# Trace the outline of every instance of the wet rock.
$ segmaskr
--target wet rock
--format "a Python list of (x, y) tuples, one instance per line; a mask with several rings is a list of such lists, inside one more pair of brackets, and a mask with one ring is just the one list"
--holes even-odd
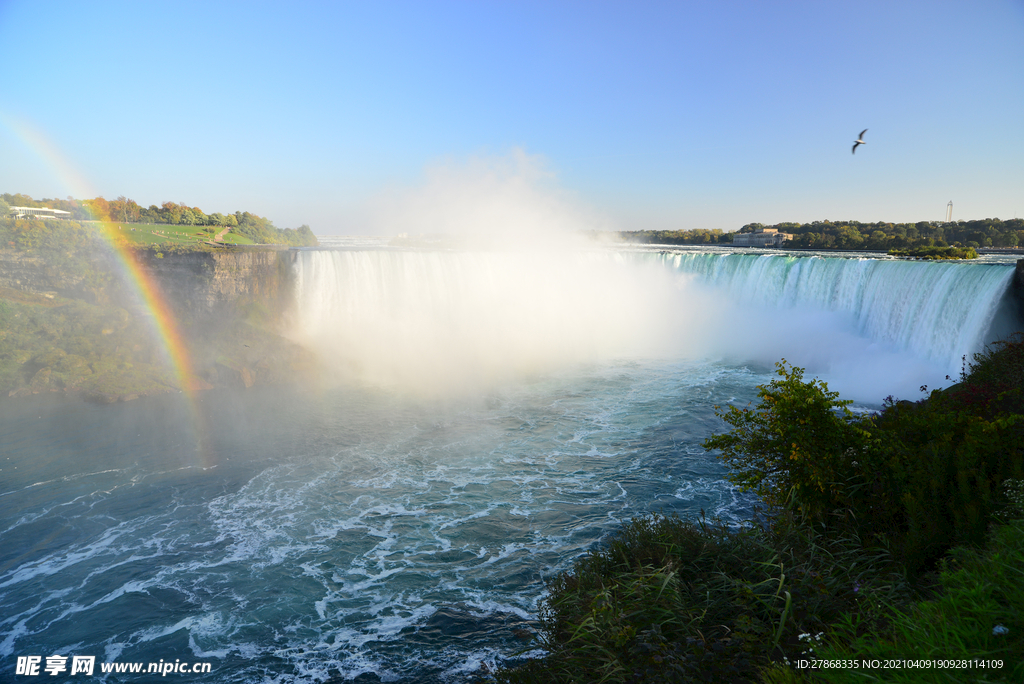
[(33, 376), (29, 383), (29, 387), (33, 393), (44, 391), (50, 388), (51, 382), (52, 368), (48, 366), (38, 370)]

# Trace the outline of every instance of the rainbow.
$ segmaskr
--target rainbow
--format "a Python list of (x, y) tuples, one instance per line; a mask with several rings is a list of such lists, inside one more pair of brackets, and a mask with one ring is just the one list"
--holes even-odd
[(145, 308), (152, 316), (153, 325), (172, 367), (179, 389), (191, 396), (200, 387), (192, 367), (190, 355), (174, 316), (154, 277), (146, 270), (137, 253), (124, 238), (119, 235), (119, 225), (90, 205), (89, 209), (101, 226), (101, 232), (116, 257), (122, 275), (139, 296)]
[[(204, 466), (210, 466), (211, 451), (206, 445), (203, 413), (198, 410), (196, 392), (206, 385), (196, 377), (188, 348), (175, 317), (155, 278), (150, 274), (129, 242), (119, 234), (118, 225), (93, 205), (88, 208), (100, 225), (100, 233), (113, 255), (123, 281), (137, 293), (142, 304), (149, 313), (154, 331), (170, 364), (176, 383), (190, 406), (195, 432), (199, 445), (197, 451), (202, 457)], [(35, 156), (41, 160), (49, 171), (64, 185), (70, 196), (83, 197), (95, 197), (99, 194), (93, 190), (74, 166), (41, 131), (24, 121), (16, 121), (0, 112), (0, 125), (5, 128)]]

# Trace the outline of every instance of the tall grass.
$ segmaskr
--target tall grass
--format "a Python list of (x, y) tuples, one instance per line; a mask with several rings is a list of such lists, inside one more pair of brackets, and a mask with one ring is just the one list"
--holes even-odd
[(858, 539), (826, 539), (795, 519), (783, 517), (770, 529), (751, 527), (736, 529), (708, 520), (686, 521), (673, 517), (650, 516), (633, 520), (603, 549), (595, 550), (578, 561), (571, 572), (551, 579), (541, 642), (548, 657), (498, 674), (498, 682), (686, 682), (691, 681), (756, 682), (773, 661), (785, 662), (810, 657), (813, 644), (806, 635), (819, 635), (850, 611), (872, 614), (863, 604), (866, 590), (891, 602), (904, 601), (911, 593), (884, 550), (864, 555)]
[(830, 629), (828, 642), (820, 647), (817, 654), (821, 659), (844, 660), (917, 660), (919, 667), (888, 668), (874, 672), (866, 668), (821, 672), (821, 678), (830, 682), (1024, 682), (1024, 520), (1018, 519), (996, 527), (983, 551), (962, 547), (955, 549), (943, 563), (941, 575), (941, 593), (936, 599), (885, 606), (886, 629), (864, 630), (857, 622), (857, 614), (846, 615)]

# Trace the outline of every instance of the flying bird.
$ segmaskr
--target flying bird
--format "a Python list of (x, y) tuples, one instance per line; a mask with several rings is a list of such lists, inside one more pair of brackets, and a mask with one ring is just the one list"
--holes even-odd
[(864, 135), (868, 129), (864, 129), (859, 135), (857, 140), (855, 142), (852, 149), (852, 153), (856, 154), (855, 153), (857, 146), (863, 144), (867, 144), (862, 139)]

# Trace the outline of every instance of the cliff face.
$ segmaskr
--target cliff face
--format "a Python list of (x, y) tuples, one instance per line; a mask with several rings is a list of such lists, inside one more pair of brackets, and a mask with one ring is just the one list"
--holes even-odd
[(59, 296), (86, 301), (92, 304), (109, 302), (110, 286), (116, 282), (111, 270), (112, 262), (108, 263), (109, 257), (99, 253), (56, 255), (46, 258), (16, 251), (0, 250), (0, 287), (25, 292)]
[(73, 393), (99, 401), (115, 401), (184, 388), (239, 387), (297, 381), (308, 376), (315, 364), (313, 355), (280, 335), (283, 318), (293, 300), (294, 250), (269, 248), (187, 253), (141, 252), (139, 264), (145, 279), (152, 281), (176, 319), (190, 358), (191, 378), (176, 377), (160, 341), (152, 334), (151, 311), (141, 302), (137, 286), (125, 277), (123, 266), (109, 250), (75, 254), (48, 253), (45, 257), (0, 250), (0, 391), (11, 397), (51, 392)]
[(1017, 305), (1019, 321), (1024, 322), (1024, 258), (1017, 261), (1012, 287), (1012, 289)]
[[(142, 252), (141, 264), (144, 271), (151, 276), (169, 305), (184, 322), (199, 322), (215, 319), (233, 311), (235, 306), (246, 301), (257, 301), (279, 313), (287, 307), (292, 295), (291, 265), (297, 254), (290, 249), (259, 249), (188, 253), (167, 253), (159, 257), (153, 252)], [(138, 307), (137, 294), (133, 286), (121, 279), (113, 254), (96, 252), (59, 261), (0, 249), (0, 288), (65, 297), (95, 304), (112, 304), (132, 309)]]
[(53, 277), (56, 273), (46, 267), (41, 258), (28, 256), (21, 253), (4, 250), (0, 250), (0, 287), (6, 287), (11, 289), (31, 291), (53, 291), (55, 281)]
[(178, 254), (168, 253), (161, 258), (148, 251), (142, 263), (145, 270), (154, 277), (166, 299), (184, 321), (199, 322), (218, 319), (236, 310), (237, 306), (249, 302), (258, 302), (278, 315), (286, 309), (292, 298), (292, 264), (296, 257), (295, 251), (284, 248), (237, 251), (224, 251)]

